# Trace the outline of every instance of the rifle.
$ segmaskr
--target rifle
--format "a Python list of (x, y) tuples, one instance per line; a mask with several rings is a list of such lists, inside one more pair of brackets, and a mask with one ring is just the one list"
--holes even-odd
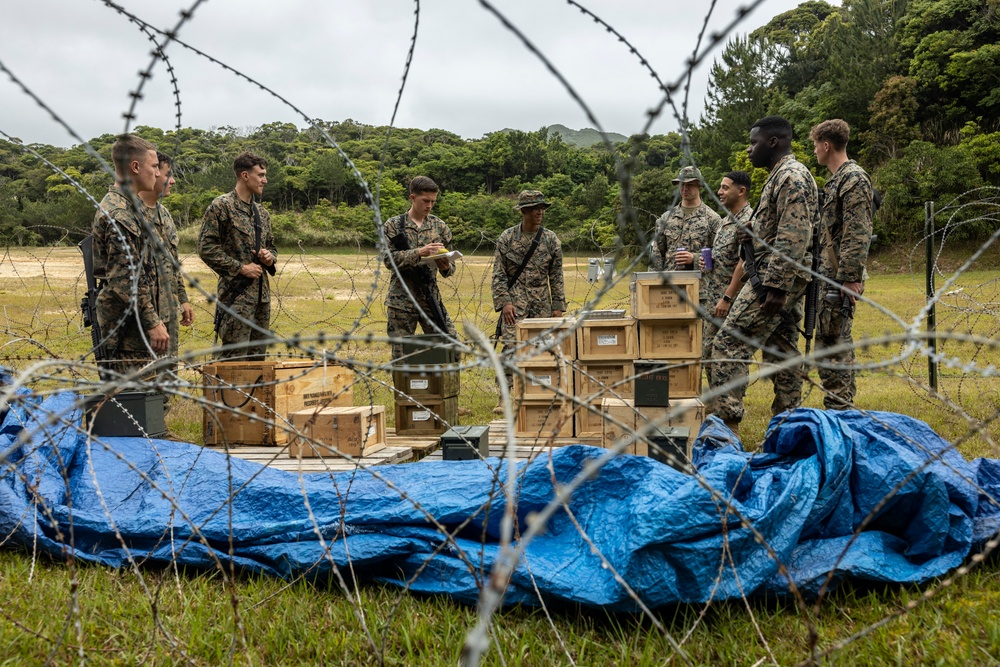
[(93, 235), (88, 235), (78, 244), (83, 256), (85, 274), (87, 290), (81, 301), (81, 307), (83, 318), (83, 325), (90, 328), (95, 360), (98, 362), (99, 374), (102, 380), (109, 379), (105, 376), (107, 372), (99, 363), (108, 359), (102, 333), (97, 314), (97, 302), (100, 289), (94, 274), (93, 245)]
[[(767, 293), (767, 288), (762, 285), (756, 265), (754, 252), (753, 239), (750, 235), (741, 243), (741, 254), (744, 264), (744, 275), (758, 297), (758, 301), (762, 304), (766, 301)], [(783, 319), (804, 334), (795, 321), (787, 310), (782, 310), (778, 313)], [(812, 336), (811, 332), (807, 339), (807, 354)], [(813, 313), (813, 329), (815, 326), (815, 307)], [(813, 264), (813, 269), (816, 270), (816, 260), (814, 255)], [(755, 208), (753, 216), (758, 212)]]
[(805, 340), (805, 355), (810, 353), (812, 340), (815, 332), (820, 287), (818, 275), (819, 267), (819, 258), (821, 251), (822, 211), (824, 204), (825, 195), (824, 191), (818, 191), (818, 218), (813, 230), (811, 249), (812, 256), (811, 267), (811, 280), (806, 291), (804, 309), (803, 333)]
[(743, 256), (744, 268), (744, 273), (757, 296), (759, 301), (763, 303), (766, 299), (767, 292), (760, 279), (756, 266), (753, 241), (753, 237), (747, 236), (745, 240), (741, 242), (741, 255)]

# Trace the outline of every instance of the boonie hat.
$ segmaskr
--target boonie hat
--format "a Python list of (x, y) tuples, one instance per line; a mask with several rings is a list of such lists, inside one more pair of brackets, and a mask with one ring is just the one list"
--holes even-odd
[(694, 166), (689, 165), (683, 167), (679, 172), (677, 178), (673, 179), (672, 183), (676, 185), (680, 183), (685, 183), (693, 181), (700, 181), (702, 180), (700, 171)]
[(519, 193), (516, 206), (513, 209), (519, 211), (524, 208), (540, 207), (547, 208), (552, 205), (544, 199), (544, 195), (539, 191), (532, 190), (530, 191), (526, 190)]

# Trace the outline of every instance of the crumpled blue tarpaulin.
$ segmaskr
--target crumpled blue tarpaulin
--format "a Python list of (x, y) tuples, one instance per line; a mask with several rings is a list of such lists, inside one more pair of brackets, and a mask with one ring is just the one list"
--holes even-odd
[[(796, 588), (814, 594), (832, 570), (835, 582), (847, 577), (870, 581), (920, 583), (949, 572), (1000, 529), (1000, 509), (991, 501), (1000, 491), (1000, 461), (984, 459), (968, 462), (922, 422), (894, 413), (830, 413), (804, 408), (774, 421), (761, 454), (744, 453), (720, 421), (708, 419), (694, 451), (701, 481), (645, 457), (618, 456), (574, 494), (567, 511), (558, 510), (543, 533), (530, 543), (510, 583), (506, 602), (537, 603), (536, 587), (546, 598), (628, 611), (637, 607), (613, 571), (649, 606), (732, 598), (752, 593), (789, 591), (775, 558), (785, 564)], [(292, 474), (184, 443), (119, 437), (92, 444), (73, 426), (80, 420), (70, 393), (15, 403), (0, 432), (0, 451), (10, 450), (23, 427), (33, 431), (28, 444), (9, 451), (0, 485), (0, 537), (9, 545), (34, 546), (61, 559), (68, 548), (79, 559), (121, 568), (131, 559), (205, 567), (228, 561), (231, 535), (233, 561), (247, 570), (286, 578), (309, 572), (323, 576), (350, 563), (360, 577), (403, 583), (419, 573), (411, 588), (474, 603), (484, 576), (496, 560), (506, 466), (499, 461), (433, 462), (376, 467), (380, 480), (365, 472)], [(604, 455), (603, 449), (572, 445), (518, 466), (517, 518), (521, 526), (553, 498), (553, 482), (568, 484), (589, 460)], [(452, 532), (466, 524), (450, 543), (428, 519), (429, 515)], [(575, 520), (607, 562), (608, 568), (574, 524)], [(873, 510), (861, 533), (853, 533)], [(723, 512), (727, 499), (735, 511)]]

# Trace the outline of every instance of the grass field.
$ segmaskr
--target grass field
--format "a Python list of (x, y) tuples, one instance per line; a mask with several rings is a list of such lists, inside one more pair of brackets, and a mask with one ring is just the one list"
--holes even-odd
[[(0, 664), (75, 663), (85, 660), (97, 664), (279, 664), (420, 665), (456, 664), (464, 635), (475, 623), (475, 610), (438, 598), (419, 597), (370, 583), (356, 587), (349, 597), (326, 581), (286, 583), (265, 578), (153, 569), (118, 571), (56, 563), (18, 551), (0, 550)], [(694, 664), (793, 664), (806, 660), (811, 628), (822, 649), (871, 628), (870, 633), (831, 652), (824, 665), (1000, 664), (1000, 567), (992, 559), (950, 586), (867, 588), (844, 587), (826, 599), (817, 613), (800, 611), (789, 601), (761, 600), (659, 609), (657, 618)], [(887, 256), (872, 263), (884, 270), (869, 281), (866, 296), (883, 309), (861, 305), (855, 325), (859, 361), (866, 365), (859, 378), (859, 408), (900, 412), (922, 418), (967, 456), (1000, 457), (996, 413), (1000, 400), (1000, 380), (975, 370), (1000, 365), (996, 346), (958, 339), (969, 334), (996, 342), (999, 272), (992, 257), (962, 276), (938, 306), (943, 356), (939, 392), (928, 390), (926, 357), (908, 343), (924, 325), (917, 317), (925, 303), (922, 276), (900, 271), (899, 257)], [(497, 616), (489, 665), (641, 665), (686, 664), (651, 619), (562, 607), (548, 610), (510, 609)], [(76, 249), (11, 249), (0, 261), (0, 296), (3, 331), (0, 364), (22, 371), (41, 360), (81, 358), (89, 349), (89, 335), (80, 325), (81, 270)], [(384, 290), (388, 278), (372, 254), (282, 251), (273, 311), (277, 335), (385, 335)], [(489, 332), (495, 323), (490, 296), (490, 257), (473, 257), (463, 262), (457, 275), (441, 285), (452, 317)], [(463, 373), (460, 404), (473, 412), (463, 423), (486, 423), (497, 396), (492, 375), (481, 368)], [(205, 296), (191, 288), (197, 323), (181, 335), (181, 350), (193, 364), (207, 359), (212, 344), (211, 311)], [(770, 385), (758, 380), (747, 390), (748, 415), (741, 433), (748, 448), (758, 447), (769, 417)], [(596, 289), (585, 281), (587, 258), (566, 258), (566, 279), (571, 311), (595, 297)], [(172, 431), (192, 441), (200, 440), (200, 408), (180, 401), (167, 417)], [(387, 345), (352, 339), (336, 355), (378, 365), (388, 361)], [(70, 364), (47, 368), (39, 386), (51, 386), (90, 377), (86, 368)], [(600, 300), (599, 307), (628, 308), (627, 283), (621, 282)], [(215, 279), (196, 257), (187, 255), (184, 268), (210, 291)], [(374, 394), (362, 402), (390, 403), (391, 391), (376, 384)], [(819, 390), (808, 392), (806, 405), (821, 407)], [(960, 258), (945, 257), (941, 267), (956, 265)], [(908, 603), (922, 600), (926, 590), (930, 598), (908, 611)], [(375, 377), (390, 383), (385, 370)]]

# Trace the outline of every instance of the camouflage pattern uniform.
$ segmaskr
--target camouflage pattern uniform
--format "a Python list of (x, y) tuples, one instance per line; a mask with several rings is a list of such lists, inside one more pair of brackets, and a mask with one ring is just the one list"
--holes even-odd
[[(522, 231), (522, 222), (505, 230), (498, 239), (495, 253), (491, 288), (494, 308), (499, 314), (507, 304), (513, 304), (516, 310), (515, 323), (511, 324), (501, 321), (501, 339), (504, 343), (502, 353), (514, 348), (516, 337), (516, 322), (526, 318), (551, 317), (554, 311), (565, 311), (566, 307), (561, 244), (555, 232), (543, 227), (538, 246), (514, 285), (508, 289), (508, 277), (513, 275), (521, 264), (531, 244), (536, 232), (527, 233)], [(508, 388), (512, 386), (511, 375), (507, 375)]]
[[(873, 190), (868, 174), (853, 160), (847, 160), (825, 184), (821, 229), (822, 248), (819, 273), (838, 282), (863, 282), (865, 275), (865, 268), (872, 232), (872, 210)], [(853, 347), (836, 354), (824, 356), (822, 350), (845, 344), (853, 345), (852, 328), (853, 316), (847, 316), (841, 309), (843, 298), (839, 295), (833, 302), (822, 297), (831, 286), (823, 282), (820, 288), (817, 322), (816, 353), (822, 362), (833, 364), (842, 368), (818, 368), (824, 392), (824, 406), (828, 409), (853, 409), (853, 400), (856, 394)]]
[(127, 374), (144, 366), (154, 359), (155, 355), (149, 347), (146, 332), (162, 324), (159, 312), (167, 281), (161, 279), (154, 250), (147, 240), (142, 228), (142, 219), (135, 209), (129, 196), (117, 185), (111, 187), (101, 202), (92, 226), (94, 271), (100, 290), (97, 300), (97, 317), (105, 342), (105, 348), (108, 359), (103, 365), (113, 372)]
[[(267, 333), (270, 325), (270, 288), (267, 274), (274, 275), (276, 271), (277, 254), (268, 211), (259, 205), (243, 202), (234, 190), (218, 197), (206, 209), (198, 242), (199, 256), (219, 276), (217, 292), (219, 304), (229, 304), (231, 309)], [(262, 361), (265, 355), (267, 334), (250, 327), (223, 311), (219, 316), (218, 334), (223, 346), (262, 340), (259, 344), (216, 352), (216, 359), (236, 358)], [(271, 266), (263, 267), (264, 273), (257, 279), (250, 279), (238, 274), (243, 265), (259, 262), (255, 251), (255, 223), (252, 205), (258, 209), (261, 224), (260, 248), (269, 250), (275, 260)]]
[[(169, 364), (162, 366), (157, 380), (163, 384), (177, 381), (176, 373), (178, 365), (177, 360), (179, 345), (179, 330), (181, 314), (180, 305), (189, 302), (183, 278), (179, 269), (175, 269), (170, 259), (157, 256), (157, 267), (162, 277), (158, 313), (161, 319), (166, 325), (170, 339), (168, 351)], [(143, 210), (148, 222), (157, 233), (162, 243), (170, 254), (173, 261), (179, 264), (178, 245), (178, 237), (175, 224), (170, 213), (159, 201), (155, 207), (144, 206)], [(164, 393), (165, 409), (169, 409), (169, 393)], [(170, 285), (174, 285), (174, 290), (170, 290)]]
[[(715, 414), (727, 422), (740, 422), (744, 415), (743, 398), (745, 394), (748, 375), (747, 364), (757, 349), (764, 347), (763, 358), (765, 364), (782, 362), (790, 358), (801, 357), (798, 347), (798, 323), (802, 316), (801, 301), (810, 278), (811, 254), (809, 250), (814, 221), (818, 214), (818, 189), (809, 170), (790, 154), (778, 161), (764, 186), (753, 227), (754, 234), (765, 242), (755, 241), (755, 262), (762, 286), (784, 290), (786, 294), (785, 312), (770, 316), (764, 314), (757, 296), (749, 281), (743, 286), (713, 344), (713, 370), (709, 384), (713, 390), (732, 381), (739, 381), (738, 385), (715, 398)], [(774, 384), (773, 415), (797, 407), (801, 401), (801, 384), (800, 363), (771, 376)], [(764, 243), (775, 249), (768, 251)]]
[[(447, 270), (442, 270), (435, 265), (423, 264), (417, 250), (430, 243), (442, 243), (447, 250), (451, 248), (453, 237), (446, 223), (430, 213), (419, 227), (405, 213), (388, 219), (385, 225), (385, 233), (392, 259), (398, 269), (415, 270), (416, 278), (401, 278), (394, 269), (388, 255), (383, 252), (383, 262), (391, 273), (390, 283), (385, 302), (387, 317), (387, 335), (392, 339), (414, 334), (419, 323), (424, 334), (438, 332), (431, 323), (422, 319), (418, 310), (404, 289), (404, 283), (425, 313), (431, 313), (428, 299), (435, 300), (439, 304), (445, 320), (448, 334), (457, 338), (457, 331), (444, 305), (437, 282), (437, 273), (446, 278), (455, 274), (456, 264), (452, 262)], [(393, 238), (404, 232), (409, 250), (400, 251), (395, 249)], [(402, 356), (402, 343), (392, 343), (392, 360)]]
[[(719, 328), (711, 315), (716, 305), (728, 287), (739, 260), (739, 250), (740, 246), (737, 236), (737, 230), (746, 225), (753, 213), (753, 208), (746, 204), (735, 216), (731, 213), (724, 218), (712, 242), (713, 270), (704, 272), (704, 282), (706, 286), (706, 298), (702, 303), (707, 312), (703, 327), (702, 359), (707, 362), (712, 359), (713, 340)], [(710, 363), (705, 363), (706, 377), (710, 378), (714, 366)]]

